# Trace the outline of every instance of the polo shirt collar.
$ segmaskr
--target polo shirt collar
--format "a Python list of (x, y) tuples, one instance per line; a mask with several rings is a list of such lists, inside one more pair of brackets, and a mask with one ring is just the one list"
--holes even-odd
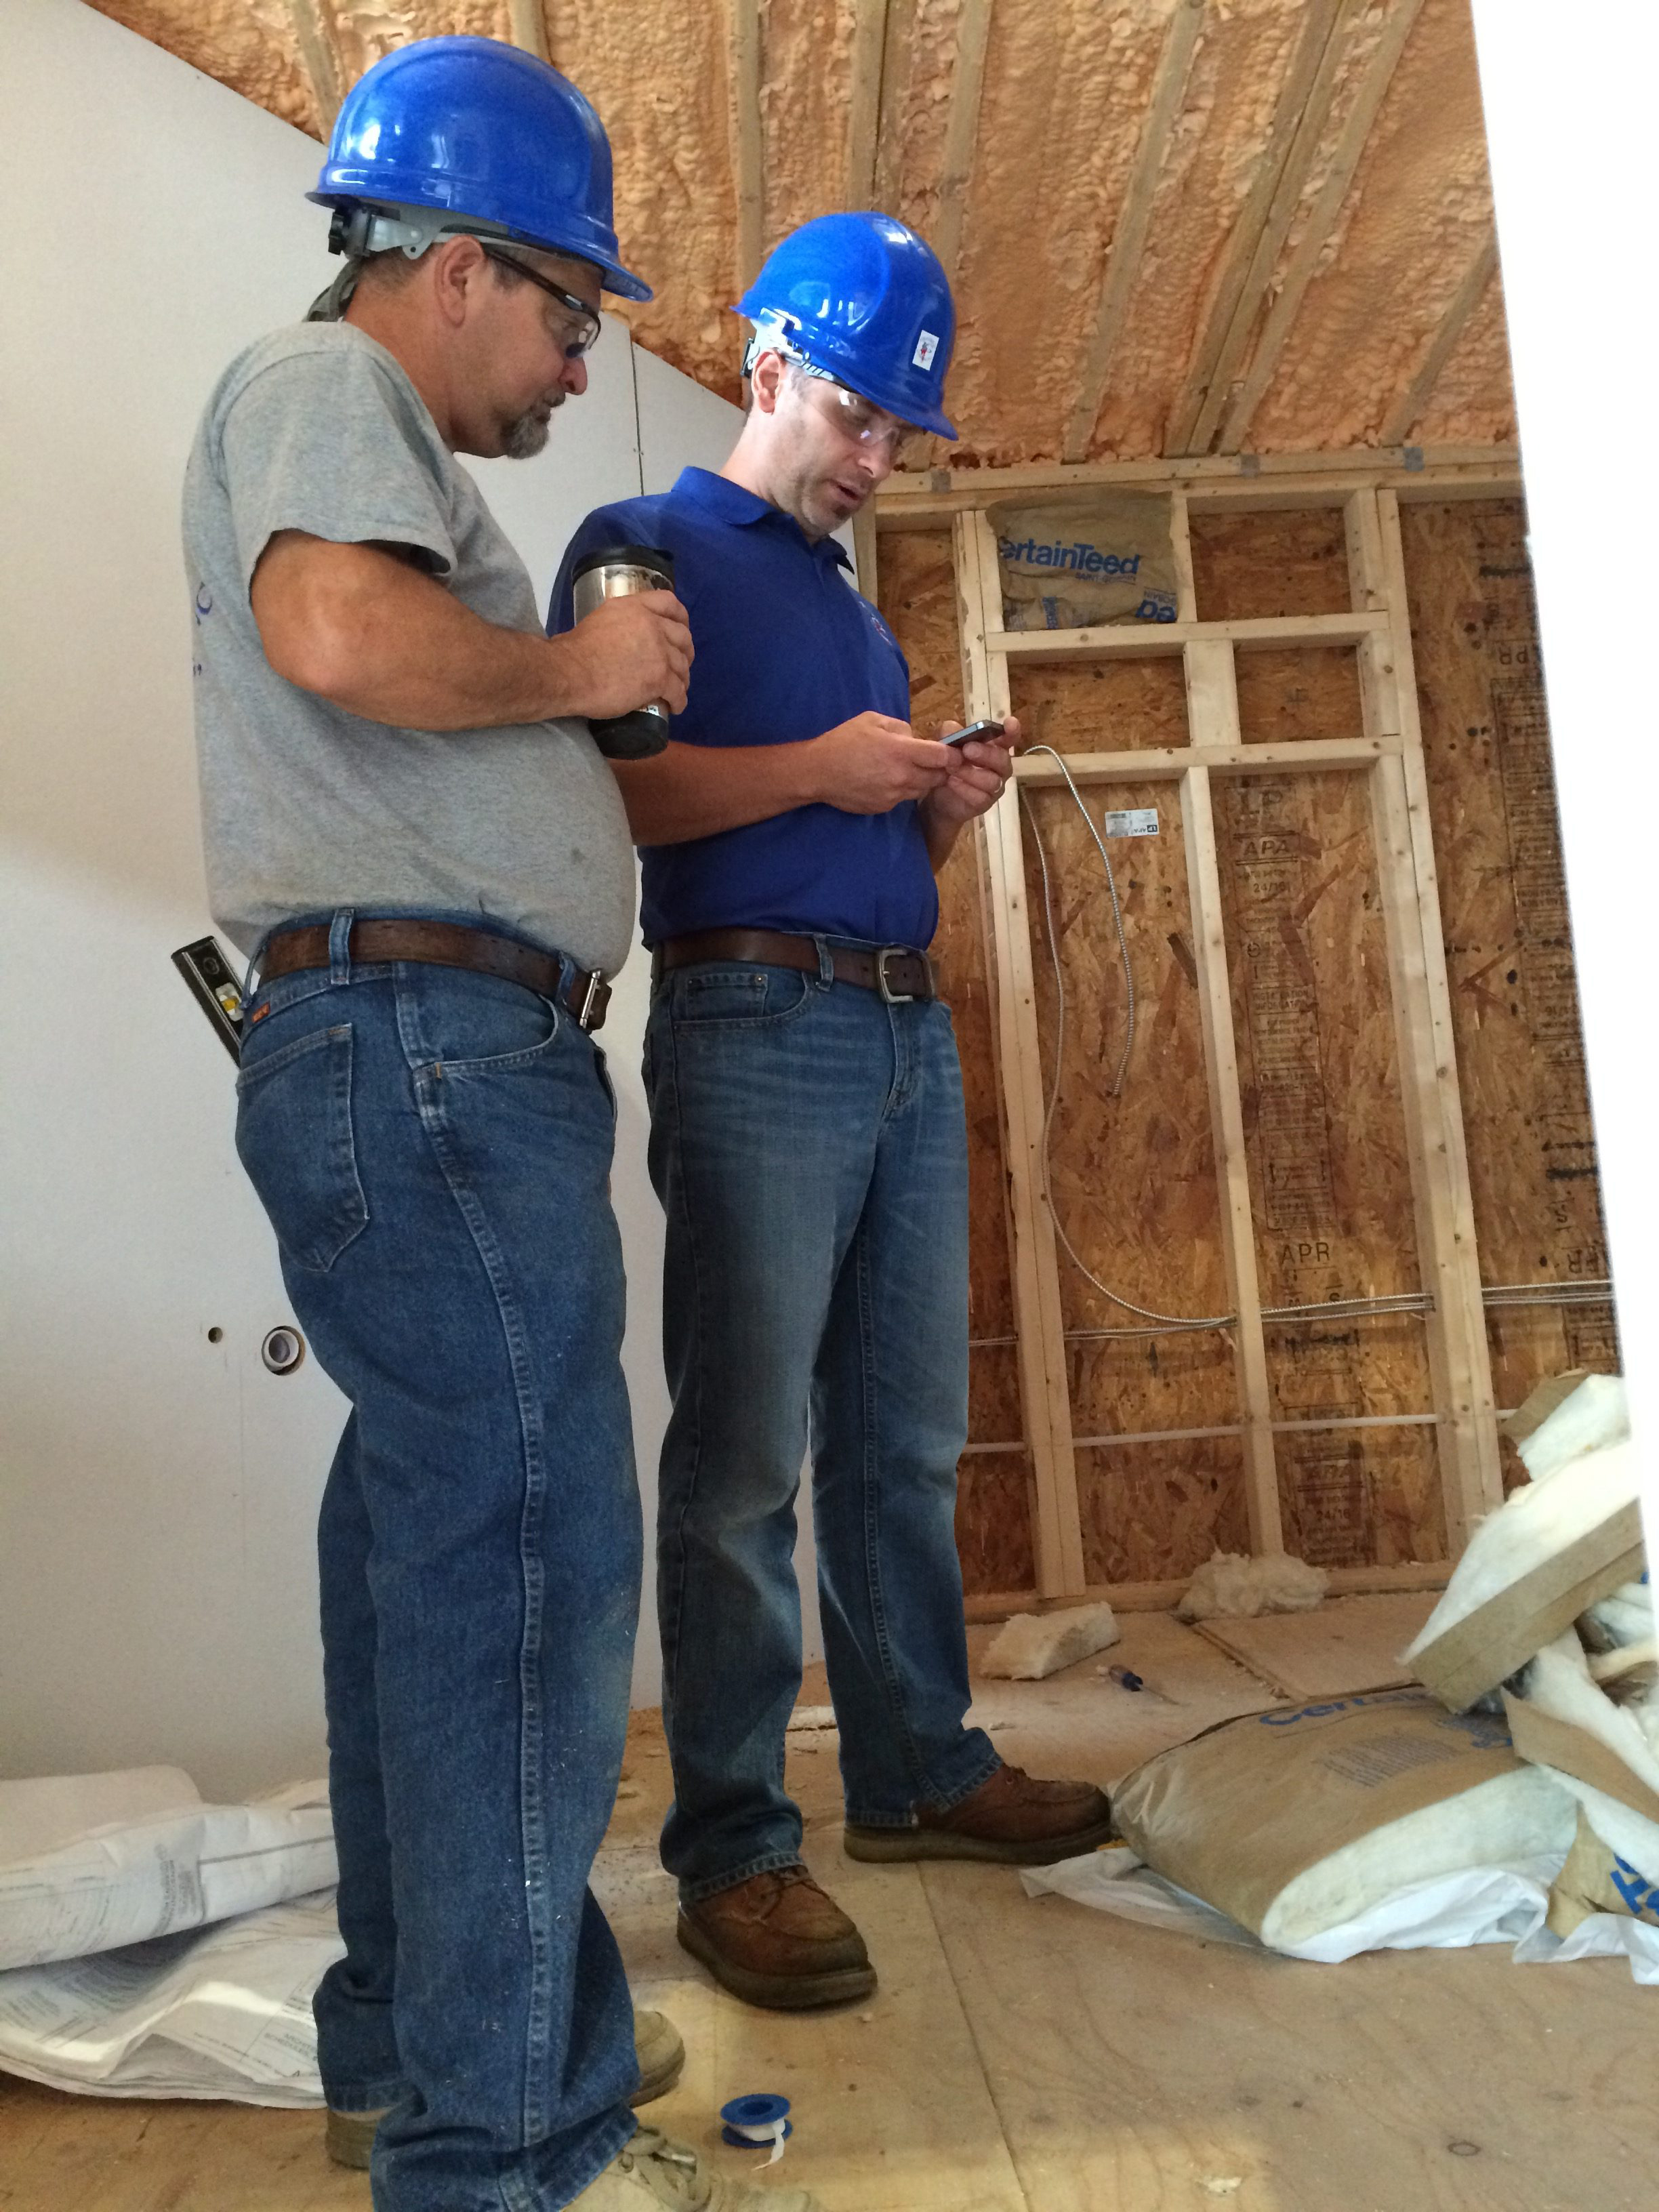
[(853, 565), (842, 546), (832, 537), (813, 543), (806, 538), (795, 519), (732, 480), (697, 466), (684, 468), (672, 488), (672, 497), (694, 505), (735, 526), (749, 526), (771, 520), (785, 526), (816, 558), (830, 558), (850, 571)]

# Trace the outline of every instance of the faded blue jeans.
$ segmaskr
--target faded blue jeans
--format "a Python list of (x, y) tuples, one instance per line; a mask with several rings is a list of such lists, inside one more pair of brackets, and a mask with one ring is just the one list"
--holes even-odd
[(353, 1404), (322, 1501), (319, 1541), (331, 1788), (340, 1863), (339, 1920), (347, 1949), (315, 1998), (322, 2079), (331, 2104), (357, 2112), (392, 2105), (373, 2154), (373, 2198), (380, 2212), (552, 2212), (579, 2193), (634, 2132), (626, 2100), (637, 2082), (629, 1993), (617, 1947), (586, 1881), (613, 1803), (624, 1740), (640, 1569), (639, 1505), (620, 1353), (624, 1299), (619, 1243), (607, 1195), (614, 1112), (600, 1054), (569, 1018), (522, 985), (425, 963), (350, 965), (337, 915), (332, 967), (279, 977), (252, 999), (239, 1083), (238, 1149), (277, 1233), (288, 1293), (316, 1356)]
[(978, 1787), (1000, 1763), (987, 1736), (963, 1725), (970, 1696), (953, 1509), (967, 1414), (967, 1212), (965, 1138), (959, 1064), (948, 1009), (940, 1002), (888, 1003), (876, 992), (830, 980), (826, 958), (818, 973), (712, 963), (671, 972), (659, 987), (646, 1038), (653, 1180), (666, 1211), (664, 1345), (673, 1407), (659, 1468), (659, 1611), (675, 1797), (663, 1834), (663, 1861), (690, 1902), (800, 1858), (802, 1818), (784, 1789), (784, 1732), (801, 1680), (801, 1628), (793, 1563), (796, 1491), (810, 1434), (821, 1615), (848, 1820), (872, 1825), (908, 1826), (919, 1802), (945, 1808)]

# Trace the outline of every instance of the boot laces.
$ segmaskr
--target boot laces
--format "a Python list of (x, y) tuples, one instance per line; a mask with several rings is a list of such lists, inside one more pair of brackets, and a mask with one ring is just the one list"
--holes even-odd
[(624, 2172), (635, 2173), (659, 2202), (675, 2212), (696, 2212), (708, 2202), (709, 2185), (701, 2172), (696, 2152), (690, 2147), (671, 2139), (655, 2128), (641, 2124), (617, 2157), (617, 2164)]

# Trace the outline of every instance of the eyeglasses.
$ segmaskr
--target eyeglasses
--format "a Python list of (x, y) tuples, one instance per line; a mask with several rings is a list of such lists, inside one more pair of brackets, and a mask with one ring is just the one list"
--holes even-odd
[(559, 337), (558, 342), (567, 360), (574, 361), (590, 352), (602, 332), (600, 316), (584, 301), (555, 283), (514, 256), (480, 240), (481, 251), (491, 261), (514, 272), (550, 295), (577, 319), (578, 329), (574, 337)]
[(893, 453), (912, 427), (900, 418), (808, 365), (805, 368), (809, 394), (823, 393), (824, 400), (816, 410), (850, 442), (872, 447), (884, 445)]

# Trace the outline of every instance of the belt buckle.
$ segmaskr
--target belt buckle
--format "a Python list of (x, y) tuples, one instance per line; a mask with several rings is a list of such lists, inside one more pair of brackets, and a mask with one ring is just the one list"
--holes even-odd
[(575, 1017), (580, 1029), (585, 1033), (589, 1033), (590, 1021), (595, 1005), (605, 988), (598, 971), (592, 971), (588, 974), (579, 1008), (575, 1012)]
[(909, 956), (910, 948), (900, 945), (886, 945), (877, 950), (874, 956), (878, 986), (883, 1000), (890, 1005), (913, 1002), (916, 994), (896, 992), (890, 987), (887, 970), (889, 961), (894, 957)]

